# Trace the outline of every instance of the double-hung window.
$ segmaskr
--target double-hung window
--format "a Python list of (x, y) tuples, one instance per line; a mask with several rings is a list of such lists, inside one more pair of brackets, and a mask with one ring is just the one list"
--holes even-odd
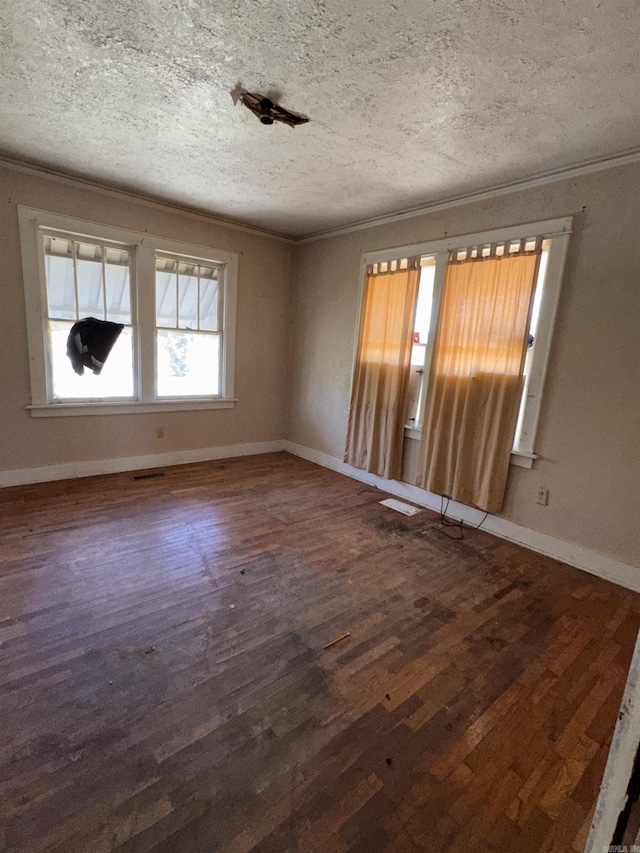
[[(31, 413), (36, 416), (205, 408), (228, 408), (234, 404), (234, 365), (237, 255), (118, 228), (90, 223), (21, 206), (19, 210), (32, 389)], [(76, 374), (67, 353), (68, 338), (74, 323), (90, 317), (123, 327), (101, 370)]]
[(157, 391), (158, 397), (214, 397), (220, 395), (223, 337), (222, 318), (224, 309), (222, 281), (224, 272), (219, 266), (199, 262), (192, 259), (156, 253), (156, 329)]
[[(134, 349), (134, 326), (131, 301), (131, 252), (128, 247), (77, 239), (69, 235), (63, 236), (58, 232), (41, 231), (40, 245), (43, 256), (46, 299), (43, 333), (52, 400), (86, 400), (98, 397), (117, 400), (133, 400), (135, 396)], [(89, 316), (122, 324), (124, 327), (109, 356), (108, 368), (96, 376), (90, 373), (80, 376), (72, 370), (67, 353), (67, 341), (73, 325), (82, 318)]]

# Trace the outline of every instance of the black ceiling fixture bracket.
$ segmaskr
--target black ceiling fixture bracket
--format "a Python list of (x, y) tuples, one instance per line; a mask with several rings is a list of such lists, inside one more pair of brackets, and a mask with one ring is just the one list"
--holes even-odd
[(248, 92), (238, 85), (231, 93), (234, 104), (240, 102), (259, 118), (261, 124), (270, 125), (280, 122), (292, 127), (309, 122), (309, 118), (299, 113), (287, 109), (277, 104), (264, 94)]

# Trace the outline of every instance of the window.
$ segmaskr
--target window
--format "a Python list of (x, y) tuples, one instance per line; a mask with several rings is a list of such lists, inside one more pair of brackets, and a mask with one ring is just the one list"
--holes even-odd
[(216, 396), (220, 394), (221, 381), (220, 377), (222, 340), (221, 318), (223, 313), (222, 290), (219, 285), (222, 275), (220, 268), (199, 263), (188, 259), (156, 254), (156, 326), (157, 392), (159, 397), (181, 397)]
[(420, 428), (419, 415), (423, 410), (423, 398), (425, 382), (423, 381), (426, 350), (429, 341), (436, 259), (432, 256), (421, 259), (421, 267), (415, 315), (411, 356), (411, 373), (409, 383), (408, 405), (407, 409), (406, 422), (408, 428)]
[(523, 390), (511, 459), (513, 464), (530, 468), (535, 457), (534, 443), (564, 262), (572, 220), (567, 218), (438, 241), (367, 254), (362, 260), (363, 266), (379, 264), (381, 268), (392, 258), (421, 255), (421, 268), (415, 314), (405, 433), (414, 439), (420, 436), (428, 389), (431, 360), (439, 317), (449, 252), (456, 252), (463, 258), (468, 246), (482, 246), (483, 256), (496, 243), (498, 255), (510, 241), (521, 239), (532, 241), (538, 236), (543, 236), (542, 253), (536, 284), (529, 333), (530, 344), (526, 354)]
[[(44, 260), (46, 295), (45, 343), (49, 357), (51, 400), (85, 400), (97, 397), (105, 399), (134, 399), (134, 348), (130, 285), (131, 254), (126, 248), (77, 240), (43, 232), (41, 238)], [(124, 328), (112, 350), (104, 369), (98, 376), (87, 370), (81, 377), (72, 370), (66, 351), (68, 334), (76, 321), (88, 316), (124, 324)]]
[[(112, 413), (193, 408), (224, 408), (233, 406), (234, 354), (237, 255), (20, 207), (19, 211), (31, 369), (32, 415), (87, 414), (98, 410)], [(124, 326), (99, 375), (87, 369), (82, 376), (76, 374), (66, 353), (67, 339), (74, 322), (88, 317), (119, 323)]]

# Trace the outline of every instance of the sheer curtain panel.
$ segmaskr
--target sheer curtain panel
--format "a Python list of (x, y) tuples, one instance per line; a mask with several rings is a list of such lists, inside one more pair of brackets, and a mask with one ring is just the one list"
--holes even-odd
[(409, 380), (413, 325), (420, 268), (420, 257), (413, 257), (367, 267), (360, 333), (351, 397), (345, 462), (388, 479), (400, 478), (405, 414)]
[(450, 255), (429, 381), (419, 460), (418, 485), (431, 491), (491, 512), (499, 512), (503, 502), (511, 450), (522, 389), (523, 373), (534, 287), (538, 272), (542, 240), (523, 241), (474, 247)]

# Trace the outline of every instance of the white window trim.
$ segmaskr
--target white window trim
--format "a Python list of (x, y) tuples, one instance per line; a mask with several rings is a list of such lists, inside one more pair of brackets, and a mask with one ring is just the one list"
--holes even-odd
[[(530, 469), (538, 456), (534, 450), (545, 379), (550, 355), (553, 332), (572, 221), (570, 216), (476, 233), (444, 238), (440, 240), (361, 253), (360, 276), (360, 290), (353, 358), (355, 364), (367, 266), (403, 257), (434, 256), (436, 261), (429, 340), (425, 350), (424, 378), (429, 376), (436, 330), (439, 317), (449, 252), (475, 245), (506, 241), (524, 237), (552, 238), (550, 247), (535, 344), (527, 388), (527, 393), (521, 431), (511, 453), (511, 464)], [(406, 427), (405, 438), (420, 439), (422, 429)], [(423, 394), (419, 421), (422, 423), (427, 394)]]
[[(22, 256), (31, 382), (31, 405), (27, 406), (33, 417), (41, 417), (232, 408), (235, 402), (235, 352), (237, 297), (238, 254), (93, 222), (19, 205), (18, 212)], [(128, 246), (134, 249), (131, 271), (131, 291), (132, 321), (137, 339), (136, 400), (52, 401), (48, 386), (47, 348), (43, 309), (47, 303), (44, 258), (40, 248), (39, 235), (41, 229), (64, 232), (75, 237), (110, 241)], [(155, 255), (156, 251), (195, 258), (224, 266), (224, 290), (222, 393), (221, 397), (201, 398), (155, 398)], [(142, 280), (146, 287), (139, 287)]]

